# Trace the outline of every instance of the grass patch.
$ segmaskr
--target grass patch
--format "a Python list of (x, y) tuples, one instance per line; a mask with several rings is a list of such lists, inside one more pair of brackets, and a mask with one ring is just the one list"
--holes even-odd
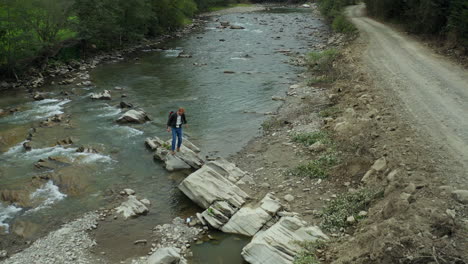
[(262, 129), (265, 131), (267, 131), (276, 128), (280, 127), (283, 123), (281, 121), (274, 118), (266, 120), (261, 124)]
[(223, 5), (213, 6), (209, 7), (207, 11), (209, 12), (213, 12), (222, 10), (235, 7), (249, 7), (253, 5), (254, 4), (244, 3), (236, 3), (238, 4), (233, 4)]
[(320, 111), (318, 115), (323, 118), (330, 117), (334, 116), (340, 112), (341, 112), (339, 108), (335, 106), (331, 106), (333, 107), (329, 107)]
[(297, 244), (302, 247), (302, 250), (296, 255), (294, 259), (293, 264), (318, 264), (320, 263), (317, 258), (316, 256), (316, 252), (319, 248), (321, 250), (326, 248), (326, 242), (325, 242), (321, 240), (320, 240), (315, 241), (299, 242)]
[(330, 139), (327, 133), (323, 131), (315, 131), (317, 132), (305, 133), (298, 133), (293, 135), (292, 137), (292, 141), (304, 144), (305, 146), (309, 146), (315, 143), (320, 141), (324, 144), (330, 143)]
[(320, 156), (318, 159), (308, 162), (310, 163), (300, 165), (288, 171), (288, 172), (294, 176), (301, 177), (306, 177), (314, 179), (326, 179), (329, 175), (329, 170), (334, 166), (338, 164), (338, 158), (334, 153)]
[(171, 150), (171, 145), (168, 143), (164, 142), (162, 145), (162, 147), (168, 150)]
[(307, 86), (312, 86), (318, 84), (323, 84), (330, 83), (334, 82), (334, 78), (326, 76), (318, 76), (320, 77), (315, 77), (309, 78), (306, 82)]
[(352, 225), (346, 221), (347, 217), (352, 216), (357, 220), (364, 218), (358, 215), (358, 213), (363, 210), (367, 210), (371, 202), (378, 197), (382, 197), (383, 193), (381, 190), (362, 189), (356, 192), (350, 193), (346, 193), (339, 196), (335, 199), (329, 202), (323, 210), (321, 214), (323, 221), (321, 225), (324, 229), (331, 231), (340, 229), (340, 228)]
[(307, 56), (307, 58), (308, 66), (315, 71), (322, 72), (326, 72), (331, 70), (332, 69), (334, 60), (339, 56), (339, 51), (335, 49), (330, 49), (319, 52), (310, 52)]

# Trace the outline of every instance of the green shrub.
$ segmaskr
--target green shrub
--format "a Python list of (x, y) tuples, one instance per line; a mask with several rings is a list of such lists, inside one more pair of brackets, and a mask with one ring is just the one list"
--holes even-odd
[(306, 133), (302, 133), (294, 134), (291, 139), (295, 142), (301, 143), (305, 145), (305, 146), (309, 146), (315, 143), (320, 141), (325, 144), (329, 142), (331, 142), (327, 133), (323, 131), (315, 131), (317, 132)]
[(335, 199), (330, 201), (327, 205), (323, 210), (321, 214), (323, 221), (321, 225), (324, 229), (329, 230), (336, 230), (343, 227), (350, 225), (347, 221), (347, 217), (352, 216), (357, 220), (363, 217), (358, 216), (359, 212), (367, 209), (372, 201), (378, 197), (383, 195), (381, 190), (375, 190), (363, 189), (356, 192), (350, 193), (346, 193), (339, 196)]
[(355, 26), (342, 14), (341, 14), (334, 18), (334, 19), (332, 23), (332, 27), (334, 31), (346, 34), (349, 34), (357, 32), (357, 30)]
[(328, 178), (330, 168), (334, 166), (338, 163), (338, 159), (335, 154), (326, 154), (313, 161), (298, 166), (288, 171), (291, 174), (295, 176), (322, 179)]
[(302, 249), (295, 257), (293, 264), (318, 264), (319, 262), (316, 256), (315, 257), (315, 252), (319, 249), (323, 249), (326, 247), (326, 243), (321, 240), (317, 240), (315, 241), (299, 242), (297, 243)]
[(315, 70), (315, 71), (322, 72), (331, 70), (334, 60), (338, 57), (339, 53), (336, 49), (329, 49), (319, 52), (310, 52), (308, 55), (307, 59), (309, 67)]

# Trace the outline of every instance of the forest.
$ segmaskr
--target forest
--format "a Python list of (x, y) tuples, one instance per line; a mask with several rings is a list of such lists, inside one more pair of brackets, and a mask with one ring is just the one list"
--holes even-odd
[(81, 56), (80, 52), (91, 47), (97, 50), (108, 50), (135, 42), (145, 38), (149, 38), (164, 34), (191, 23), (191, 18), (198, 12), (207, 11), (209, 7), (227, 5), (238, 2), (233, 0), (79, 0), (0, 0), (0, 75), (11, 77), (12, 75), (23, 72), (25, 68), (32, 66), (38, 66), (49, 63), (48, 59), (61, 60), (75, 59)]
[(446, 40), (455, 45), (468, 46), (468, 0), (364, 0), (367, 6), (368, 14), (372, 16), (403, 24), (406, 29), (411, 33), (432, 35)]

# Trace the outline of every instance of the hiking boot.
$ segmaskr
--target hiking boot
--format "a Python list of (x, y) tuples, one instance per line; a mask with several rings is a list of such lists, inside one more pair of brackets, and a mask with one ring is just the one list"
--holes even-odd
[(177, 148), (177, 152), (180, 152), (180, 148)]

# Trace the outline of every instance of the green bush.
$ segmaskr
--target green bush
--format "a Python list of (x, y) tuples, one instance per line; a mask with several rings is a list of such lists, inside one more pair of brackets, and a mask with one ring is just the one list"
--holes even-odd
[(298, 177), (306, 177), (316, 179), (324, 179), (328, 177), (330, 168), (338, 164), (338, 159), (335, 154), (328, 154), (321, 156), (317, 159), (312, 161), (305, 164), (300, 165), (288, 171), (291, 174)]
[(355, 26), (342, 14), (341, 14), (334, 18), (334, 19), (332, 23), (332, 27), (334, 31), (342, 33), (349, 34), (357, 32), (357, 30)]
[(331, 70), (332, 69), (334, 60), (339, 56), (339, 52), (335, 49), (329, 49), (319, 52), (310, 52), (308, 55), (307, 59), (309, 67), (318, 72), (327, 72)]
[(339, 196), (335, 199), (330, 201), (323, 210), (321, 214), (323, 221), (321, 225), (324, 229), (332, 231), (350, 225), (347, 221), (347, 217), (352, 216), (357, 220), (363, 217), (358, 216), (359, 212), (367, 209), (372, 201), (384, 193), (380, 190), (375, 190), (363, 189), (356, 192), (350, 193), (346, 193)]
[(297, 133), (292, 136), (292, 141), (297, 142), (304, 144), (305, 146), (309, 146), (319, 141), (325, 144), (331, 142), (327, 133), (323, 131), (316, 131), (318, 132), (304, 133)]
[(465, 43), (468, 41), (468, 0), (365, 0), (367, 11), (369, 15), (402, 23), (405, 28), (414, 33), (431, 34), (439, 36), (446, 36), (452, 33), (458, 39)]
[(294, 264), (316, 264), (320, 263), (317, 258), (315, 254), (315, 252), (319, 249), (323, 249), (326, 247), (326, 243), (322, 240), (317, 240), (315, 241), (300, 242), (296, 243), (303, 249), (295, 256), (293, 263)]

